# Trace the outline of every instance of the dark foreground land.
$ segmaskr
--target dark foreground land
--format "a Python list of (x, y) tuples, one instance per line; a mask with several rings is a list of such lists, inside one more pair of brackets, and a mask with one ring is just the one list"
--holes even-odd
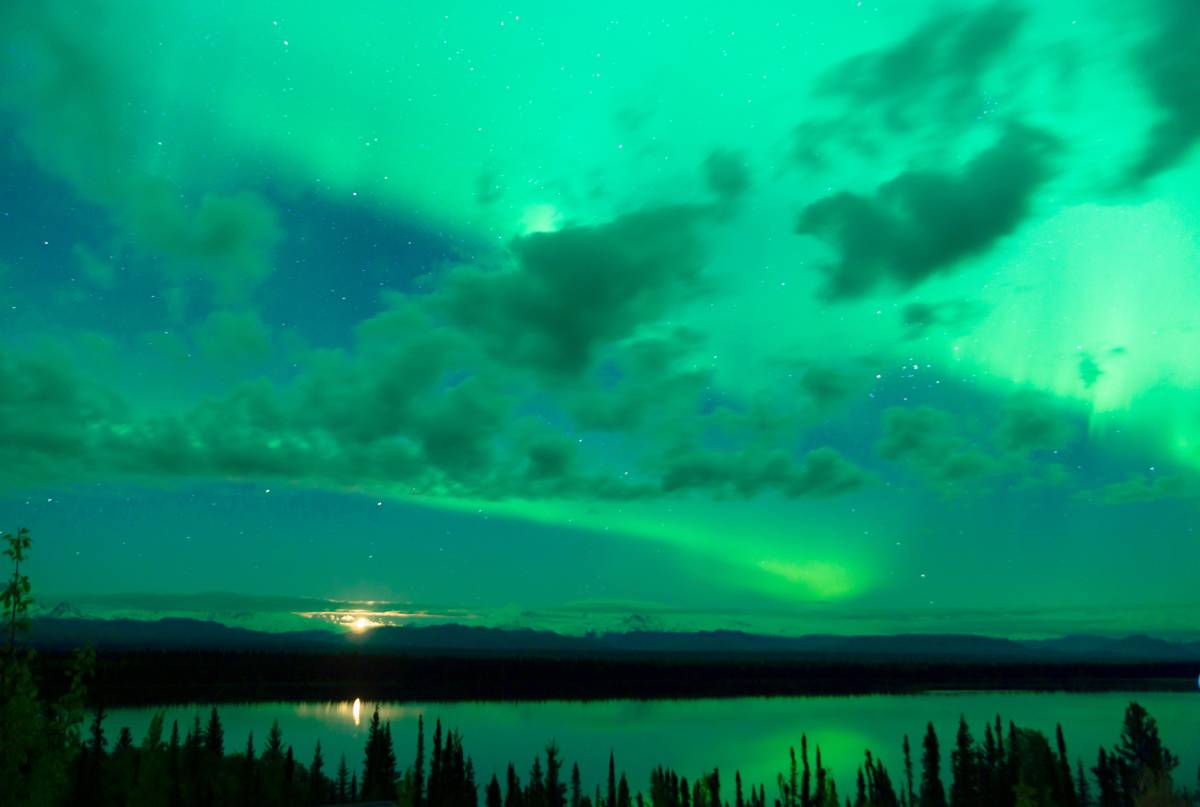
[[(1045, 662), (846, 660), (812, 657), (615, 654), (602, 656), (430, 653), (198, 651), (160, 650), (100, 651), (90, 689), (92, 697), (110, 706), (179, 702), (214, 702), (311, 699), (424, 700), (674, 698), (832, 694), (908, 693), (933, 690), (1184, 691), (1196, 688), (1196, 662)], [(65, 688), (69, 654), (43, 650), (37, 659), (45, 689), (53, 694)]]

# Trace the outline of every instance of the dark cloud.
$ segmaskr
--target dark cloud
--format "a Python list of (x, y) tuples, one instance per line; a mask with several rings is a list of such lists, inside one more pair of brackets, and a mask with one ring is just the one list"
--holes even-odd
[(450, 385), (441, 372), (420, 376), (421, 357), (408, 355), (418, 347), (409, 343), (388, 356), (377, 356), (377, 365), (360, 356), (325, 356), (315, 362), (316, 368), (297, 384), (282, 388), (263, 381), (242, 386), (227, 396), (204, 403), (177, 417), (135, 421), (110, 430), (96, 449), (97, 456), (113, 470), (134, 476), (289, 480), (297, 483), (343, 487), (392, 487), (412, 493), (435, 495), (485, 495), (496, 486), (492, 477), (502, 469), (497, 436), (502, 433), (512, 403), (477, 376)]
[(800, 381), (801, 388), (817, 406), (824, 407), (832, 405), (846, 398), (852, 389), (850, 378), (844, 372), (821, 366), (812, 366), (805, 370)]
[(626, 343), (599, 368), (590, 383), (572, 385), (566, 405), (579, 428), (588, 431), (633, 432), (651, 428), (658, 433), (677, 430), (685, 424), (689, 426), (701, 415), (706, 393), (714, 383), (711, 370), (696, 366), (692, 359), (703, 340), (697, 332), (676, 328), (672, 332), (636, 338)]
[(1080, 379), (1086, 388), (1091, 388), (1100, 378), (1104, 374), (1100, 366), (1090, 354), (1085, 353), (1080, 356), (1077, 368)]
[(478, 203), (483, 206), (490, 205), (503, 197), (506, 189), (498, 177), (493, 173), (489, 171), (480, 174), (476, 179), (475, 197)]
[(820, 168), (840, 151), (872, 159), (894, 142), (896, 134), (910, 135), (918, 130), (936, 132), (944, 136), (959, 133), (965, 125), (992, 113), (995, 94), (1011, 94), (1012, 76), (993, 76), (1014, 64), (1010, 53), (1024, 22), (1025, 12), (1012, 3), (998, 3), (975, 10), (957, 10), (934, 17), (894, 44), (847, 59), (822, 75), (815, 88), (818, 97), (840, 102), (842, 109), (832, 114), (803, 121), (795, 127), (792, 149), (793, 160), (806, 168)]
[(709, 188), (721, 201), (728, 203), (737, 200), (749, 189), (751, 183), (748, 169), (745, 162), (745, 157), (742, 153), (728, 150), (714, 150), (706, 159), (703, 166), (706, 181)]
[[(432, 299), (393, 296), (387, 310), (358, 326), (353, 349), (310, 351), (298, 377), (286, 385), (259, 379), (176, 414), (138, 415), (62, 359), (0, 355), (0, 473), (5, 484), (120, 477), (160, 481), (178, 478), (288, 481), (303, 485), (394, 490), (437, 497), (629, 499), (696, 494), (751, 496), (772, 492), (791, 497), (836, 495), (864, 485), (867, 475), (829, 448), (796, 455), (777, 448), (779, 431), (764, 432), (752, 407), (730, 399), (710, 405), (712, 378), (686, 366), (700, 336), (680, 331), (630, 340), (612, 356), (616, 375), (590, 374), (551, 397), (531, 379), (514, 378), (474, 335), (443, 319)], [(261, 323), (250, 313), (221, 311), (206, 320), (198, 338), (215, 357), (260, 347)], [(612, 434), (612, 450), (581, 452), (579, 435), (587, 434), (589, 443), (601, 429)]]
[(1073, 417), (1074, 413), (1048, 395), (1036, 393), (1020, 393), (1012, 398), (1005, 410), (998, 437), (999, 444), (1008, 451), (1021, 452), (1042, 449), (1053, 449), (1062, 447), (1073, 439), (1077, 430)]
[(883, 432), (877, 448), (880, 455), (885, 459), (910, 465), (924, 475), (938, 482), (952, 484), (986, 475), (995, 470), (995, 462), (991, 457), (968, 444), (957, 432), (952, 415), (944, 411), (924, 406), (918, 407), (893, 407), (885, 410), (883, 417)]
[(671, 456), (662, 479), (662, 486), (665, 491), (703, 491), (715, 495), (749, 497), (770, 491), (789, 497), (838, 495), (858, 489), (868, 483), (870, 477), (832, 448), (823, 447), (810, 451), (798, 460), (784, 452), (775, 450), (728, 452), (691, 450)]
[(961, 299), (935, 303), (924, 303), (916, 302), (905, 305), (901, 312), (901, 322), (904, 329), (904, 339), (918, 339), (937, 327), (956, 332), (962, 332), (970, 325), (984, 316), (986, 310), (984, 306), (976, 301)]
[(851, 112), (833, 119), (815, 119), (802, 122), (794, 128), (791, 152), (792, 159), (805, 169), (819, 169), (827, 165), (833, 153), (844, 149), (866, 157), (877, 155), (881, 147), (880, 137), (875, 134), (873, 122), (865, 125), (859, 121), (864, 114)]
[(80, 269), (84, 277), (99, 288), (107, 290), (112, 288), (116, 281), (116, 271), (110, 262), (103, 260), (95, 255), (82, 245), (77, 244), (72, 252), (78, 260)]
[(939, 323), (940, 319), (937, 304), (912, 303), (905, 306), (902, 312), (902, 323), (905, 329), (905, 339), (912, 339), (923, 335), (931, 328)]
[(1123, 481), (1106, 485), (1080, 494), (1082, 499), (1108, 504), (1146, 503), (1184, 499), (1195, 500), (1200, 497), (1200, 482), (1193, 477), (1180, 474), (1145, 475), (1137, 474)]
[(642, 324), (657, 319), (673, 305), (700, 292), (705, 253), (697, 228), (700, 220), (710, 214), (708, 207), (668, 206), (633, 213), (599, 226), (571, 226), (555, 232), (535, 233), (517, 240), (512, 246), (514, 268), (490, 272), (469, 268), (452, 272), (438, 296), (441, 307), (456, 322), (507, 361), (522, 363), (550, 375), (573, 375), (589, 367), (600, 345), (632, 336)]
[(6, 47), (0, 51), (0, 62), (6, 75), (19, 77), (0, 88), (0, 105), (11, 108), (22, 141), (44, 169), (69, 182), (80, 197), (107, 210), (115, 224), (152, 258), (164, 259), (163, 270), (209, 279), (224, 299), (240, 299), (271, 273), (271, 256), (281, 234), (273, 208), (256, 194), (208, 191), (185, 186), (153, 170), (160, 158), (146, 154), (147, 137), (130, 124), (129, 111), (140, 106), (142, 72), (121, 53), (108, 48), (96, 31), (104, 29), (101, 4), (49, 2), (35, 4), (5, 4), (0, 10), (0, 27), (6, 31)]
[(852, 109), (877, 108), (888, 126), (895, 129), (908, 129), (928, 116), (927, 105), (936, 105), (940, 118), (961, 113), (976, 114), (984, 107), (982, 81), (991, 69), (997, 65), (1019, 33), (1026, 14), (1012, 3), (997, 3), (979, 10), (950, 12), (933, 18), (894, 45), (850, 58), (824, 76), (816, 86), (819, 93), (844, 98)]
[(501, 470), (499, 440), (513, 403), (481, 369), (471, 373), (469, 345), (413, 309), (394, 308), (362, 326), (354, 352), (326, 351), (311, 354), (301, 377), (286, 387), (262, 380), (242, 385), (223, 397), (206, 400), (177, 415), (138, 416), (66, 363), (0, 354), (0, 402), (7, 456), (3, 471), (30, 481), (61, 478), (86, 479), (99, 474), (162, 479), (177, 477), (292, 480), (304, 484), (346, 486), (385, 485), (428, 494), (489, 491)]
[(870, 196), (843, 191), (810, 204), (800, 213), (797, 232), (821, 238), (837, 252), (836, 260), (822, 267), (827, 276), (826, 293), (835, 298), (861, 296), (886, 283), (907, 289), (935, 274), (953, 269), (962, 260), (985, 252), (999, 239), (1017, 229), (1028, 213), (1035, 191), (1050, 178), (1052, 157), (1057, 149), (1055, 140), (1042, 131), (1014, 125), (1002, 137), (955, 172), (912, 169), (883, 184)]
[(194, 336), (201, 353), (218, 365), (229, 365), (242, 366), (259, 363), (269, 358), (271, 350), (271, 337), (270, 330), (256, 313), (250, 310), (219, 310), (212, 313), (196, 327)]
[(0, 352), (0, 478), (12, 481), (30, 481), (44, 478), (51, 474), (68, 475), (85, 461), (88, 447), (95, 438), (96, 430), (121, 415), (122, 408), (116, 398), (101, 388), (78, 377), (68, 359), (59, 355), (19, 356)]
[(210, 279), (223, 300), (238, 300), (264, 280), (272, 270), (271, 260), (274, 249), (282, 234), (273, 208), (258, 196), (250, 193), (204, 195), (196, 206), (190, 206), (179, 201), (178, 190), (155, 183), (131, 188), (130, 207), (122, 213), (127, 227), (151, 254), (171, 259), (176, 270)]
[(329, 351), (313, 355), (305, 376), (279, 396), (286, 408), (283, 424), (335, 444), (379, 474), (401, 476), (414, 466), (422, 485), (434, 485), (430, 480), (442, 478), (473, 486), (483, 485), (496, 455), (495, 437), (502, 432), (514, 402), (469, 339), (455, 329), (432, 321), (425, 311), (401, 298), (392, 298), (393, 308), (360, 325), (354, 352)]
[(1145, 181), (1172, 167), (1187, 157), (1200, 139), (1200, 57), (1200, 49), (1197, 45), (1197, 32), (1200, 28), (1200, 7), (1192, 0), (1156, 0), (1146, 5), (1145, 10), (1157, 23), (1158, 31), (1135, 51), (1135, 64), (1148, 94), (1158, 108), (1158, 116), (1138, 157), (1126, 172), (1126, 181), (1135, 184)]

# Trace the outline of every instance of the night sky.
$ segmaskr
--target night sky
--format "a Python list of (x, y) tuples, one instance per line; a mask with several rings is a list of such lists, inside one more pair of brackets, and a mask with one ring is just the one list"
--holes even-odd
[(975, 631), (1007, 636), (1086, 631), (1196, 635), (1200, 456), (1200, 9), (1193, 0), (1038, 3), (739, 3), (717, 12), (690, 3), (342, 4), (49, 0), (0, 8), (0, 522), (32, 528), (34, 593), (93, 613), (192, 613), (256, 625), (303, 626), (293, 614), (354, 607), (403, 623), (410, 615), (568, 629), (647, 627), (819, 632)]

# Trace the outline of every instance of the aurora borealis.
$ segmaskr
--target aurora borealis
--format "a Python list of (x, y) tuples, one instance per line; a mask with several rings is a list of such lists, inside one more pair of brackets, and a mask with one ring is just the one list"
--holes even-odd
[(138, 595), (163, 601), (199, 592), (403, 603), (519, 625), (722, 627), (803, 632), (950, 631), (1019, 634), (1090, 631), (1194, 635), (1200, 550), (1200, 148), (1200, 10), (1194, 2), (739, 4), (717, 11), (690, 4), (364, 4), (84, 2), (6, 3), (0, 13), (0, 499), (5, 523), (34, 529), (36, 585), (55, 596)]

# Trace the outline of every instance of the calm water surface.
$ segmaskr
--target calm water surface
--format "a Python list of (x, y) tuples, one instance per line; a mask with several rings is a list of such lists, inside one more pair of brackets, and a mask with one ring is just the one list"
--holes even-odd
[[(579, 761), (586, 787), (594, 786), (606, 772), (610, 747), (635, 788), (645, 789), (650, 769), (661, 762), (690, 777), (718, 765), (731, 781), (733, 769), (740, 768), (747, 782), (766, 782), (771, 793), (776, 772), (784, 769), (788, 745), (798, 745), (802, 731), (819, 746), (844, 792), (851, 785), (864, 748), (870, 748), (894, 772), (902, 769), (901, 741), (909, 733), (917, 760), (925, 722), (934, 722), (947, 762), (960, 714), (965, 715), (976, 737), (996, 714), (1052, 735), (1057, 721), (1063, 723), (1070, 757), (1083, 756), (1087, 765), (1093, 764), (1098, 746), (1117, 742), (1124, 705), (1136, 698), (1158, 719), (1163, 740), (1182, 758), (1181, 779), (1190, 784), (1200, 761), (1200, 693), (1084, 694), (1042, 693), (959, 693), (888, 696), (574, 702), (378, 703), (383, 718), (390, 721), (401, 765), (411, 764), (418, 716), (424, 715), (428, 733), (435, 719), (461, 731), (481, 784), (513, 760), (524, 778), (533, 755), (551, 738), (556, 739), (568, 761)], [(282, 702), (220, 705), (228, 749), (242, 749), (251, 730), (259, 751), (273, 720), (279, 719), (285, 743), (293, 746), (298, 759), (307, 763), (319, 738), (329, 770), (344, 752), (352, 768), (361, 762), (369, 717), (376, 704), (360, 702), (357, 717), (353, 702)], [(111, 736), (127, 725), (139, 741), (155, 708), (112, 709), (108, 728)], [(182, 734), (199, 710), (206, 721), (209, 705), (164, 706), (168, 724), (177, 718)]]

